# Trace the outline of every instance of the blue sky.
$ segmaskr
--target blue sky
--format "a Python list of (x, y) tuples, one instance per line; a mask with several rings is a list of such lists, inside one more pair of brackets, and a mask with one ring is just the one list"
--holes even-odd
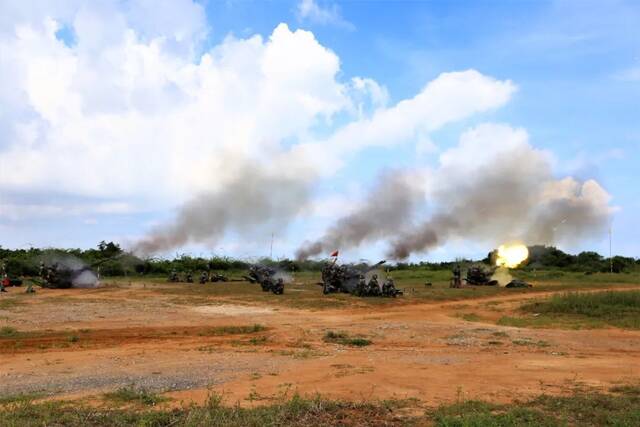
[[(108, 52), (128, 30), (138, 35), (138, 44), (148, 47), (161, 38), (160, 49), (186, 63), (201, 64), (202, 55), (226, 45), (230, 39), (243, 40), (260, 35), (264, 44), (280, 23), (286, 23), (291, 31), (309, 30), (319, 45), (339, 59), (338, 70), (328, 71), (332, 81), (345, 85), (354, 77), (370, 78), (387, 93), (386, 107), (415, 96), (443, 73), (472, 69), (499, 81), (511, 81), (517, 88), (507, 102), (451, 121), (428, 132), (433, 148), (417, 155), (415, 140), (392, 147), (372, 145), (350, 154), (345, 166), (314, 181), (312, 200), (359, 200), (383, 169), (437, 168), (440, 154), (455, 147), (464, 131), (488, 122), (526, 129), (531, 147), (551, 153), (554, 178), (595, 179), (612, 196), (614, 252), (638, 257), (640, 199), (637, 192), (640, 142), (640, 5), (634, 1), (520, 1), (516, 2), (438, 1), (421, 2), (231, 1), (175, 2), (148, 18), (128, 2), (64, 2), (51, 9), (27, 1), (23, 8), (5, 1), (0, 4), (2, 48), (7, 52), (27, 49), (28, 56), (1, 63), (7, 77), (19, 75), (18, 62), (31, 71), (43, 49), (34, 42), (26, 45), (16, 28), (30, 28), (45, 39), (47, 17), (58, 23), (57, 39), (67, 46), (41, 66), (54, 66), (61, 79), (46, 83), (50, 94), (34, 96), (38, 76), (20, 82), (29, 96), (6, 96), (0, 119), (0, 174), (16, 173), (23, 177), (0, 180), (0, 245), (5, 247), (40, 246), (89, 247), (104, 239), (132, 242), (154, 227), (171, 221), (180, 205), (192, 195), (184, 188), (206, 189), (207, 178), (195, 177), (162, 196), (154, 196), (153, 176), (162, 173), (162, 159), (150, 154), (148, 160), (136, 150), (115, 156), (125, 176), (149, 175), (138, 184), (113, 183), (114, 191), (108, 191), (113, 179), (86, 178), (110, 166), (99, 162), (101, 147), (120, 144), (107, 137), (80, 151), (79, 160), (87, 166), (73, 176), (56, 176), (66, 163), (25, 157), (25, 161), (53, 167), (35, 170), (15, 164), (16, 156), (7, 154), (15, 147), (28, 145), (31, 151), (55, 138), (50, 128), (66, 129), (64, 119), (72, 126), (76, 116), (40, 106), (59, 95), (73, 104), (73, 89), (56, 91), (50, 88), (66, 84), (65, 73), (69, 73), (72, 87), (78, 81), (100, 87), (102, 73), (110, 73), (112, 64), (103, 66), (96, 52)], [(164, 252), (221, 253), (246, 257), (268, 254), (271, 231), (276, 234), (274, 256), (290, 256), (303, 239), (315, 239), (342, 213), (334, 204), (330, 215), (297, 216), (247, 232), (231, 229), (207, 243), (190, 243)], [(337, 106), (312, 113), (311, 124), (290, 134), (282, 132), (281, 147), (332, 134), (355, 119), (353, 111)], [(439, 259), (484, 255), (493, 243), (474, 239), (446, 244), (427, 253), (416, 253), (414, 259)], [(122, 34), (102, 33), (96, 25), (97, 40), (84, 44), (90, 33), (77, 16), (102, 8), (123, 19)], [(560, 246), (570, 251), (591, 250), (608, 253), (608, 236), (600, 232), (592, 238)], [(376, 258), (384, 254), (385, 240), (346, 249), (348, 259)], [(127, 114), (127, 126), (111, 137), (132, 140), (145, 135)], [(121, 108), (109, 98), (124, 79), (112, 87), (104, 86), (105, 97), (92, 99), (97, 108)], [(132, 84), (144, 87), (154, 79), (148, 76)], [(163, 89), (160, 100), (156, 106), (172, 96)], [(23, 135), (30, 131), (40, 135), (27, 141)], [(167, 142), (166, 154), (173, 159), (171, 142)], [(85, 61), (88, 71), (81, 76), (78, 70)], [(167, 103), (174, 109), (182, 94)], [(14, 123), (26, 124), (16, 131)], [(89, 100), (80, 101), (86, 110)], [(311, 65), (325, 68), (325, 62)], [(40, 116), (36, 125), (32, 115)]]

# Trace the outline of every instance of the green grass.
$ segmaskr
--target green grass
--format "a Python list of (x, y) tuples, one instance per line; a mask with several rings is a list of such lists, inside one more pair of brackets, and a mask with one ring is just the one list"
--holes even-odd
[(261, 332), (266, 330), (267, 328), (260, 324), (254, 324), (252, 325), (230, 326), (221, 326), (213, 327), (199, 333), (200, 336), (217, 336), (228, 335), (249, 334)]
[(17, 298), (7, 298), (3, 296), (0, 300), (0, 310), (9, 310), (15, 308), (15, 307), (23, 304), (23, 302), (18, 300)]
[[(531, 400), (506, 404), (497, 404), (476, 400), (464, 400), (425, 411), (422, 415), (417, 414), (417, 402), (410, 400), (351, 402), (330, 400), (320, 397), (306, 398), (295, 395), (291, 398), (282, 397), (272, 404), (246, 408), (235, 405), (223, 405), (222, 396), (213, 394), (203, 406), (192, 405), (174, 409), (149, 409), (150, 403), (116, 408), (94, 407), (75, 402), (48, 402), (38, 403), (28, 399), (16, 399), (0, 407), (0, 426), (112, 426), (227, 426), (269, 427), (334, 426), (408, 426), (469, 427), (566, 426), (640, 426), (640, 388), (636, 385), (621, 385), (610, 389), (608, 393), (600, 392), (577, 392), (568, 396), (556, 396), (542, 395)], [(137, 392), (127, 389), (119, 393), (115, 403), (138, 403)], [(418, 415), (409, 415), (405, 408), (414, 408), (410, 412)]]
[(5, 405), (31, 401), (38, 399), (46, 395), (42, 392), (32, 392), (28, 393), (21, 393), (8, 395), (0, 396), (0, 406)]
[(530, 401), (501, 405), (472, 400), (441, 407), (430, 413), (436, 426), (456, 427), (487, 426), (513, 427), (520, 426), (633, 426), (640, 425), (640, 386), (619, 386), (611, 389), (610, 393), (578, 392), (570, 396), (553, 396), (543, 395)]
[(343, 332), (328, 331), (323, 338), (325, 342), (358, 347), (368, 346), (372, 343), (370, 340), (360, 337), (350, 337), (347, 333)]
[[(356, 307), (371, 307), (375, 309), (406, 304), (438, 301), (458, 301), (518, 293), (534, 295), (538, 292), (559, 290), (604, 289), (615, 287), (640, 287), (640, 273), (620, 274), (598, 273), (590, 275), (552, 270), (542, 270), (535, 272), (516, 270), (511, 272), (514, 278), (522, 279), (533, 284), (534, 288), (516, 289), (507, 289), (496, 287), (470, 287), (458, 289), (448, 288), (452, 272), (447, 270), (436, 270), (417, 269), (390, 272), (398, 288), (405, 290), (404, 296), (397, 298), (360, 298), (345, 294), (322, 295), (321, 288), (317, 284), (320, 280), (320, 272), (305, 271), (292, 273), (293, 283), (285, 284), (285, 295), (278, 295), (262, 292), (259, 285), (246, 282), (209, 283), (205, 285), (178, 283), (168, 283), (165, 278), (142, 277), (122, 278), (107, 278), (107, 287), (100, 290), (91, 290), (91, 292), (107, 292), (110, 287), (126, 287), (133, 286), (140, 290), (141, 298), (148, 292), (160, 293), (174, 297), (172, 303), (180, 305), (208, 304), (214, 301), (241, 305), (252, 304), (265, 304), (270, 306), (309, 310), (329, 310), (341, 308), (350, 309)], [(247, 272), (238, 271), (227, 274), (233, 278), (238, 278)], [(425, 287), (424, 282), (430, 282), (433, 286)]]
[(477, 322), (481, 320), (480, 316), (475, 313), (466, 313), (461, 316), (463, 320), (471, 322)]
[(502, 317), (497, 324), (520, 327), (550, 328), (555, 327), (579, 329), (586, 328), (618, 327), (628, 329), (640, 329), (640, 291), (608, 291), (606, 292), (584, 293), (567, 293), (553, 296), (545, 300), (524, 304), (519, 309), (526, 315), (522, 317)]
[(356, 426), (405, 425), (395, 414), (394, 410), (402, 405), (402, 401), (366, 403), (354, 403), (329, 400), (318, 397), (308, 399), (297, 396), (272, 405), (244, 408), (237, 406), (223, 406), (220, 395), (214, 395), (202, 406), (191, 406), (173, 410), (105, 409), (58, 402), (52, 402), (40, 404), (28, 403), (19, 403), (0, 410), (0, 426), (94, 426), (214, 426), (245, 427), (291, 426), (296, 427), (345, 425)]
[(119, 403), (135, 404), (149, 406), (154, 406), (169, 399), (151, 392), (145, 389), (137, 389), (132, 386), (120, 388), (112, 392), (106, 393), (103, 395), (104, 399), (114, 402)]

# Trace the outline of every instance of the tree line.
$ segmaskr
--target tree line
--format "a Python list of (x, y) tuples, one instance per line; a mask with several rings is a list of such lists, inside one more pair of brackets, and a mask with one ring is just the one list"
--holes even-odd
[[(96, 248), (86, 249), (53, 249), (49, 248), (7, 249), (0, 247), (0, 259), (9, 275), (16, 276), (38, 276), (41, 261), (48, 265), (58, 260), (71, 257), (95, 268), (103, 276), (148, 275), (168, 275), (173, 271), (184, 272), (245, 270), (253, 263), (261, 263), (287, 271), (320, 271), (327, 260), (307, 260), (277, 259), (262, 258), (252, 261), (223, 256), (197, 257), (184, 254), (178, 255), (171, 259), (163, 258), (153, 258), (143, 259), (124, 251), (117, 243), (101, 241)], [(530, 257), (519, 268), (527, 270), (538, 269), (554, 269), (592, 273), (599, 272), (609, 272), (620, 273), (640, 270), (640, 260), (631, 257), (615, 256), (610, 259), (590, 250), (575, 255), (566, 253), (556, 247), (538, 245), (529, 247)], [(392, 270), (435, 270), (450, 269), (457, 264), (484, 263), (490, 266), (496, 251), (492, 251), (483, 260), (457, 260), (445, 262), (432, 262), (424, 261), (407, 263), (401, 262), (384, 266)]]

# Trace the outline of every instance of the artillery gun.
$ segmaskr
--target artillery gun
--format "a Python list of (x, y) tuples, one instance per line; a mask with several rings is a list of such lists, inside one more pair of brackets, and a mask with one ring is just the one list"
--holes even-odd
[(106, 258), (87, 265), (82, 265), (82, 262), (78, 260), (71, 262), (54, 262), (47, 266), (41, 263), (40, 279), (32, 278), (30, 279), (33, 283), (43, 288), (58, 289), (66, 289), (74, 287), (92, 287), (96, 285), (98, 281), (98, 276), (94, 270), (104, 263), (112, 260), (123, 255), (121, 254), (115, 256)]
[(489, 269), (482, 266), (475, 265), (477, 266), (471, 266), (467, 271), (465, 280), (467, 285), (478, 286), (497, 286), (499, 281), (491, 279), (495, 270)]
[[(356, 266), (348, 264), (338, 265), (334, 262), (330, 262), (325, 265), (322, 270), (322, 285), (324, 294), (335, 293), (347, 293), (359, 296), (394, 296), (401, 295), (403, 292), (396, 289), (392, 279), (387, 279), (381, 289), (377, 283), (377, 277), (372, 278), (369, 283), (365, 283), (365, 274), (384, 264), (387, 260), (383, 260), (367, 268), (360, 268)], [(385, 293), (385, 284), (387, 293)]]
[(259, 283), (264, 292), (268, 292), (270, 291), (278, 295), (283, 294), (284, 290), (284, 281), (282, 277), (275, 278), (277, 273), (275, 269), (266, 265), (255, 264), (250, 267), (248, 275), (242, 277), (251, 283)]

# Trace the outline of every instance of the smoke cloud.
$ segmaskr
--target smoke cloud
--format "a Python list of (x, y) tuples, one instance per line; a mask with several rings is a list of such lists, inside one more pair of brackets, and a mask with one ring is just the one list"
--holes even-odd
[(314, 242), (308, 242), (296, 251), (296, 258), (304, 259), (341, 248), (358, 246), (365, 241), (381, 239), (397, 232), (412, 215), (417, 205), (425, 197), (422, 189), (413, 185), (409, 174), (400, 172), (386, 172), (381, 175), (373, 190), (357, 211), (346, 217), (342, 218), (326, 232), (322, 238)]
[[(341, 219), (319, 241), (305, 244), (298, 252), (299, 257), (313, 256), (323, 251), (355, 247), (366, 240), (382, 240), (392, 236), (387, 256), (393, 259), (402, 260), (415, 253), (423, 253), (443, 245), (455, 238), (496, 244), (511, 241), (519, 241), (530, 244), (576, 243), (604, 232), (608, 226), (613, 209), (609, 205), (610, 196), (595, 180), (580, 181), (568, 176), (558, 180), (553, 174), (550, 154), (530, 146), (526, 131), (499, 124), (484, 124), (463, 133), (459, 145), (443, 153), (437, 168), (424, 174), (424, 181), (408, 186), (402, 181), (383, 179), (372, 192), (368, 201), (354, 214)], [(418, 210), (427, 207), (429, 214), (416, 224), (413, 220)], [(392, 203), (385, 203), (380, 199), (379, 194), (391, 195)], [(416, 198), (418, 186), (422, 188), (427, 198)]]
[(288, 220), (297, 215), (307, 202), (309, 194), (309, 182), (303, 177), (287, 174), (277, 170), (271, 170), (258, 164), (242, 166), (233, 174), (233, 178), (221, 186), (219, 190), (209, 193), (204, 193), (194, 198), (181, 207), (176, 218), (172, 223), (158, 227), (133, 246), (132, 251), (143, 256), (179, 247), (191, 242), (211, 244), (224, 235), (225, 231), (232, 230), (242, 233), (252, 231), (268, 224), (276, 226), (285, 224)]

